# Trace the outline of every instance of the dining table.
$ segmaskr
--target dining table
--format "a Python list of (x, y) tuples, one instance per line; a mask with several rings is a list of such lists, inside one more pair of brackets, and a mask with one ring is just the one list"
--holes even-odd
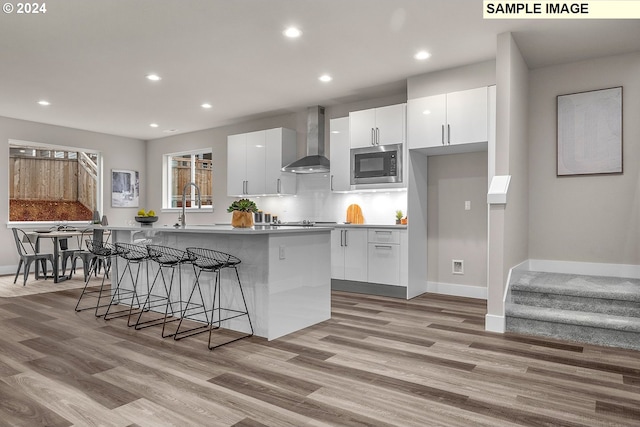
[[(40, 243), (42, 239), (50, 239), (53, 243), (53, 274), (49, 277), (53, 278), (53, 283), (57, 283), (62, 282), (71, 278), (72, 273), (64, 274), (60, 274), (60, 243), (62, 240), (80, 236), (87, 233), (87, 229), (81, 230), (71, 227), (63, 226), (49, 229), (35, 230), (31, 234), (30, 238), (35, 238), (35, 246), (36, 252), (40, 252)], [(92, 238), (97, 238), (94, 234), (96, 229), (100, 232), (100, 239), (105, 234), (110, 234), (110, 230), (104, 230), (98, 225), (94, 230), (95, 231), (88, 234)], [(38, 265), (36, 262), (35, 272), (37, 278), (40, 274)], [(78, 249), (82, 249), (82, 242), (80, 242)]]

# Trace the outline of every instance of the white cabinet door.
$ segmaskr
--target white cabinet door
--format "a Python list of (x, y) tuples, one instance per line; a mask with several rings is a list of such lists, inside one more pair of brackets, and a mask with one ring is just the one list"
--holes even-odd
[(365, 147), (374, 145), (375, 129), (375, 109), (369, 109), (360, 111), (350, 112), (349, 117), (350, 147), (352, 148)]
[(227, 152), (227, 165), (234, 165), (231, 167), (227, 167), (227, 195), (232, 196), (238, 196), (243, 195), (245, 190), (246, 170), (246, 134), (240, 134), (238, 135), (231, 135), (228, 137)]
[(270, 129), (266, 131), (265, 141), (266, 145), (265, 162), (265, 194), (296, 194), (296, 177), (294, 173), (286, 172), (282, 172), (281, 168), (294, 161), (296, 153), (296, 139), (295, 131), (283, 128)]
[(404, 143), (406, 134), (406, 108), (404, 104), (394, 105), (352, 112), (349, 114), (350, 144), (351, 149), (376, 145), (395, 144)]
[(345, 251), (344, 265), (345, 275), (345, 280), (362, 281), (367, 281), (367, 260), (368, 256), (367, 245), (367, 229), (345, 229), (344, 245)]
[(266, 193), (265, 179), (266, 161), (266, 142), (265, 131), (246, 133), (246, 175), (245, 194), (249, 194), (253, 195)]
[(408, 145), (409, 149), (435, 147), (444, 145), (445, 137), (446, 111), (447, 99), (445, 94), (413, 99), (409, 100), (407, 104), (407, 129)]
[(351, 189), (350, 184), (350, 175), (351, 171), (350, 162), (349, 122), (349, 117), (330, 120), (330, 191), (347, 191)]
[(344, 246), (344, 235), (345, 229), (334, 229), (331, 233), (331, 279), (337, 279), (344, 280), (345, 263)]
[(480, 88), (450, 93), (447, 94), (447, 143), (451, 145), (473, 143), (488, 141), (488, 91), (487, 87)]
[(400, 285), (400, 244), (369, 243), (368, 248), (368, 281), (372, 283), (377, 283), (391, 285)]
[(405, 141), (406, 128), (405, 111), (407, 107), (403, 104), (380, 107), (375, 109), (375, 129), (376, 145), (400, 144)]

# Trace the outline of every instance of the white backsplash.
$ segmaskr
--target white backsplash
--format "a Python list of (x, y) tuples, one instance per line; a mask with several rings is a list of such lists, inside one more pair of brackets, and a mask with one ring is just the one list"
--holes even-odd
[(329, 174), (298, 174), (297, 179), (297, 196), (274, 196), (252, 197), (259, 209), (266, 213), (277, 216), (283, 222), (307, 220), (344, 222), (346, 218), (346, 212), (349, 205), (355, 203), (361, 207), (366, 224), (386, 225), (395, 223), (395, 212), (400, 209), (406, 216), (407, 202), (407, 191), (390, 191), (380, 190), (376, 192), (356, 193), (334, 193), (329, 190)]

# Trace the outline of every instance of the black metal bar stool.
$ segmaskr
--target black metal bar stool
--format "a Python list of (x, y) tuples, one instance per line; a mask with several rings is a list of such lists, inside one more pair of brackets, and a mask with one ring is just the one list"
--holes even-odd
[[(211, 317), (208, 326), (209, 335), (208, 340), (208, 348), (212, 350), (219, 347), (253, 335), (254, 331), (248, 310), (244, 293), (238, 272), (237, 265), (241, 263), (240, 259), (232, 255), (211, 249), (187, 247), (187, 252), (191, 257), (195, 275), (195, 282), (186, 307), (188, 309), (196, 288), (200, 289), (200, 277), (203, 272), (215, 273), (215, 283), (213, 293), (212, 304), (210, 309)], [(241, 317), (247, 316), (250, 332), (244, 335), (227, 341), (221, 344), (211, 345), (211, 341), (212, 331), (221, 327), (222, 322)], [(242, 307), (237, 308), (223, 307), (222, 302), (222, 292), (221, 271), (224, 269), (233, 269), (242, 302)], [(179, 339), (181, 334), (180, 327), (182, 322), (179, 323), (178, 329), (174, 338)]]
[[(175, 333), (165, 333), (167, 323), (180, 320), (175, 314), (183, 314), (182, 306), (184, 302), (182, 296), (182, 278), (181, 269), (183, 264), (191, 263), (191, 259), (188, 253), (184, 251), (170, 247), (150, 244), (146, 246), (149, 259), (158, 264), (158, 269), (136, 320), (135, 327), (137, 330), (148, 327), (162, 324), (162, 338), (172, 337)], [(160, 318), (156, 318), (142, 321), (143, 313), (164, 306), (164, 316)], [(176, 271), (178, 274), (178, 299), (172, 299), (172, 293)], [(158, 282), (162, 282), (164, 289), (164, 295), (161, 295), (154, 291)], [(170, 270), (171, 272), (168, 282), (165, 274)], [(180, 304), (180, 309), (174, 309), (174, 304)], [(175, 317), (170, 320), (169, 317)]]
[[(139, 294), (137, 289), (140, 272), (142, 265), (148, 261), (149, 257), (146, 247), (141, 245), (118, 242), (114, 244), (116, 251), (116, 255), (126, 261), (125, 266), (117, 278), (117, 284), (114, 290), (111, 294), (111, 301), (104, 315), (104, 320), (108, 320), (118, 317), (128, 316), (127, 326), (132, 326), (131, 321), (131, 317), (134, 306), (140, 309), (140, 303)], [(129, 296), (131, 304), (126, 304), (129, 308), (112, 312), (111, 309), (114, 305), (122, 304)], [(122, 283), (128, 271), (132, 286), (132, 289), (122, 289)], [(135, 278), (133, 274), (132, 265), (136, 265), (136, 271)], [(147, 275), (147, 289), (149, 289), (148, 276), (148, 269), (146, 269)], [(133, 303), (137, 301), (137, 306)]]
[[(101, 240), (96, 241), (89, 238), (86, 242), (87, 249), (95, 258), (95, 262), (90, 263), (90, 268), (86, 278), (85, 285), (75, 307), (75, 311), (79, 312), (90, 309), (95, 309), (95, 316), (100, 318), (103, 314), (98, 314), (99, 308), (109, 307), (112, 301), (111, 294), (111, 286), (105, 289), (105, 280), (108, 276), (107, 269), (103, 274), (100, 287), (99, 289), (88, 289), (92, 274), (96, 274), (100, 264), (110, 265), (112, 259), (117, 257), (118, 253), (118, 249), (112, 244), (106, 243)], [(95, 305), (91, 304), (80, 309), (80, 305), (84, 297), (95, 297), (97, 300)], [(110, 301), (105, 304), (101, 304), (102, 298), (106, 298)], [(106, 292), (110, 296), (104, 296)]]

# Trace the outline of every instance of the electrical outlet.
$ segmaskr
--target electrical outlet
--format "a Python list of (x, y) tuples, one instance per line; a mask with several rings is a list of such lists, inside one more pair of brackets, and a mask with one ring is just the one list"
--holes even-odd
[(469, 201), (465, 201), (465, 210), (471, 210), (471, 202)]
[(462, 260), (452, 260), (452, 274), (461, 275), (465, 274), (464, 273), (464, 261)]
[(280, 260), (284, 260), (286, 257), (285, 250), (285, 246), (279, 246), (279, 258)]

